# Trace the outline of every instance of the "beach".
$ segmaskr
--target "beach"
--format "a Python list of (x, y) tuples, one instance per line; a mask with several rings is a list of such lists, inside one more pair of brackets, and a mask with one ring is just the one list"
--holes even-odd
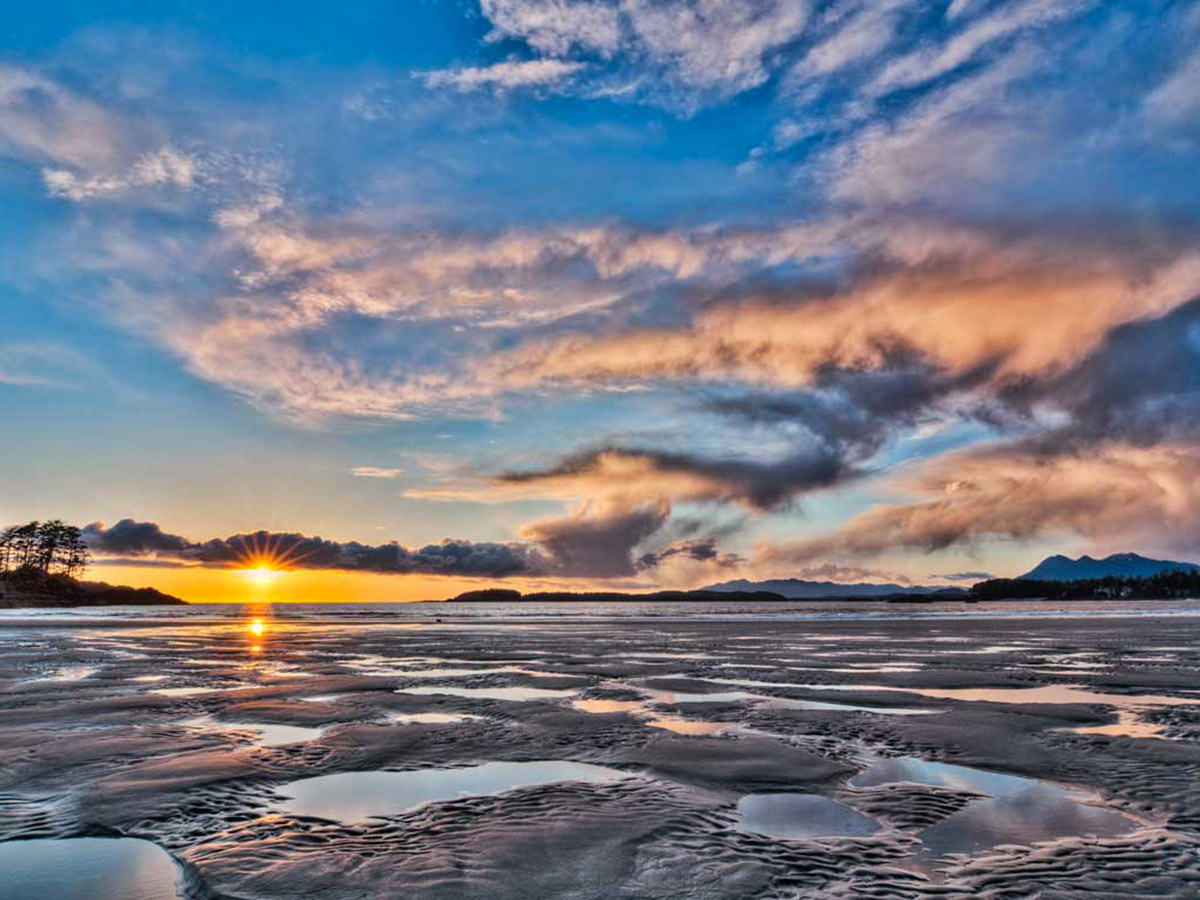
[(34, 897), (22, 880), (55, 872), (57, 898), (445, 898), (740, 898), (1195, 897), (1200, 884), (1200, 604), (1182, 602), (898, 610), (883, 604), (791, 604), (784, 612), (755, 609), (461, 609), (439, 604), (311, 610), (261, 607), (13, 616), (0, 621), (0, 900)]

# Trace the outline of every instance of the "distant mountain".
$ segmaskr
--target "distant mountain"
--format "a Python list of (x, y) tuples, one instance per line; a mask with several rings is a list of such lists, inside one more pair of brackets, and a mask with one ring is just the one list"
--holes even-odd
[(883, 584), (865, 583), (840, 583), (828, 581), (812, 581), (790, 578), (757, 582), (741, 579), (706, 586), (700, 590), (715, 592), (734, 592), (765, 591), (775, 593), (791, 599), (842, 598), (874, 598), (910, 595), (934, 595), (952, 598), (966, 593), (960, 588), (941, 588), (925, 586), (904, 586), (892, 583)]
[(1048, 557), (1028, 573), (1018, 577), (1022, 580), (1067, 581), (1104, 578), (1109, 576), (1124, 577), (1150, 577), (1165, 571), (1200, 571), (1200, 565), (1184, 562), (1150, 559), (1134, 553), (1119, 553), (1099, 560), (1086, 555), (1074, 560), (1061, 554)]

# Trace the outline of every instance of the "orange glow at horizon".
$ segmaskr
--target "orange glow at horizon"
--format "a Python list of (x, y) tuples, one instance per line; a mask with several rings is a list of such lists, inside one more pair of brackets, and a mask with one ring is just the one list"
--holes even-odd
[[(139, 587), (152, 587), (194, 604), (216, 603), (257, 604), (274, 604), (320, 602), (409, 602), (447, 599), (463, 592), (496, 585), (493, 579), (417, 574), (403, 576), (302, 567), (277, 572), (269, 588), (260, 587), (240, 570), (204, 566), (154, 567), (104, 565), (92, 567), (97, 577), (108, 582)], [(599, 590), (608, 587), (602, 582), (551, 583), (522, 579), (507, 579), (503, 584), (525, 592), (552, 589)]]
[(275, 569), (265, 564), (260, 564), (251, 568), (234, 570), (245, 576), (257, 586), (265, 588), (270, 586), (283, 572), (283, 570)]

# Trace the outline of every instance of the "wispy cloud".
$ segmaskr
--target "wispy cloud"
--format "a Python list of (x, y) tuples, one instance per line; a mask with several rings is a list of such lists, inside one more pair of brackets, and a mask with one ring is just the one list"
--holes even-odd
[(955, 582), (977, 582), (995, 578), (996, 576), (989, 572), (985, 571), (964, 571), (929, 575), (929, 579), (938, 579)]
[(0, 70), (0, 146), (9, 154), (39, 163), (64, 165), (87, 171), (103, 170), (119, 164), (134, 137), (124, 125), (120, 116), (91, 100), (34, 71), (4, 65)]
[(584, 63), (550, 59), (518, 61), (511, 60), (480, 67), (465, 67), (415, 73), (416, 77), (430, 87), (437, 88), (444, 87), (466, 92), (485, 89), (500, 92), (522, 89), (549, 88), (565, 80), (585, 67)]
[(183, 189), (191, 188), (198, 181), (200, 161), (169, 146), (137, 158), (127, 172), (106, 175), (90, 174), (78, 174), (68, 169), (46, 168), (42, 170), (43, 181), (52, 195), (79, 201), (104, 195), (115, 194), (137, 188), (174, 186)]
[(0, 384), (15, 386), (36, 387), (78, 388), (97, 384), (112, 385), (113, 381), (110, 375), (88, 357), (72, 348), (58, 343), (42, 341), (0, 343)]
[(393, 479), (405, 471), (401, 468), (396, 468), (369, 466), (356, 466), (351, 469), (351, 473), (356, 477), (363, 478), (386, 479)]

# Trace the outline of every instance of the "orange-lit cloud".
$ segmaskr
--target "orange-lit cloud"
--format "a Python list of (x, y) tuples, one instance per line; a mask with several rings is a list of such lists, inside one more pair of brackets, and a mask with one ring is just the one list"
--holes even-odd
[(850, 519), (844, 526), (824, 536), (792, 542), (763, 543), (756, 559), (766, 564), (801, 563), (818, 559), (872, 556), (893, 550), (933, 551), (959, 544), (998, 538), (1025, 539), (1062, 531), (1100, 542), (1118, 540), (1128, 543), (1192, 548), (1200, 534), (1200, 450), (1187, 444), (1140, 447), (1103, 443), (1081, 452), (1046, 454), (1012, 447), (954, 454), (931, 463), (915, 476), (896, 479), (895, 488), (917, 495), (913, 501), (878, 505)]
[(1077, 363), (1116, 325), (1169, 312), (1200, 293), (1200, 248), (1151, 254), (1145, 259), (1122, 254), (1118, 248), (1044, 245), (1034, 240), (962, 248), (929, 246), (929, 261), (865, 279), (860, 285), (822, 297), (752, 297), (706, 310), (688, 327), (644, 329), (604, 336), (569, 336), (524, 346), (493, 362), (497, 377), (511, 386), (529, 388), (547, 384), (598, 385), (661, 380), (726, 380), (793, 387), (811, 385), (819, 374), (830, 367), (855, 370), (885, 369), (898, 352), (907, 352), (947, 374), (958, 374), (995, 360), (995, 381), (1057, 374)]

